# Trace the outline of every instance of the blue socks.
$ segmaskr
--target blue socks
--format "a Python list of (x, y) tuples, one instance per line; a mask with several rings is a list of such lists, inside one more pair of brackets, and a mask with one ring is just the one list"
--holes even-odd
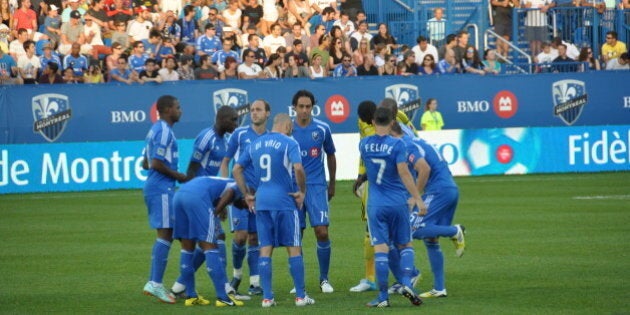
[[(196, 269), (193, 262), (194, 260), (194, 256), (198, 253), (194, 252), (190, 252), (182, 249), (180, 253), (180, 276), (177, 281), (182, 284), (186, 286), (186, 295), (189, 297), (197, 297), (195, 286), (195, 278), (194, 276)], [(204, 258), (205, 261), (205, 255)]]
[(324, 280), (328, 280), (328, 275), (330, 263), (331, 251), (331, 244), (330, 240), (323, 242), (317, 242), (317, 256), (319, 264), (320, 274), (320, 282)]
[(252, 245), (248, 246), (247, 254), (247, 258), (248, 264), (250, 271), (250, 277), (259, 275), (258, 266), (258, 261), (260, 253), (259, 246), (250, 246)]
[(412, 287), (410, 280), (412, 274), (415, 269), (414, 264), (415, 253), (413, 247), (408, 247), (400, 250), (400, 266), (402, 274), (402, 284), (406, 286)]
[(395, 279), (395, 281), (401, 284), (403, 283), (402, 277), (403, 277), (402, 271), (400, 263), (400, 253), (396, 247), (395, 245), (390, 245), (389, 251), (388, 254), (389, 263), (389, 267)]
[(261, 286), (263, 290), (263, 299), (273, 299), (272, 284), (272, 261), (270, 257), (259, 257), (258, 261), (259, 267), (260, 278)]
[(220, 253), (219, 249), (213, 249), (205, 252), (207, 270), (210, 277), (214, 285), (217, 297), (218, 299), (228, 300), (228, 297), (225, 291), (225, 283), (227, 282), (227, 278), (225, 270), (221, 262)]
[(246, 249), (245, 245), (239, 245), (234, 242), (232, 244), (233, 268), (236, 269), (241, 269), (242, 267), (243, 261), (245, 257), (246, 253)]
[(389, 270), (388, 253), (377, 252), (375, 255), (375, 266), (377, 285), (379, 289), (379, 293), (378, 297), (380, 301), (388, 299), (388, 282)]
[(289, 257), (288, 261), (290, 272), (292, 276), (294, 282), (294, 286), (296, 289), (296, 297), (304, 298), (306, 294), (305, 291), (305, 284), (304, 265), (303, 256), (299, 255), (297, 256)]
[(217, 240), (217, 244), (220, 255), (221, 262), (223, 266), (224, 270), (227, 266), (227, 258), (225, 241), (223, 240)]
[(436, 242), (425, 240), (424, 242), (426, 247), (429, 260), (431, 268), (434, 278), (434, 290), (444, 290), (445, 286), (444, 273), (444, 258), (439, 244), (436, 240)]
[(426, 225), (413, 233), (413, 238), (416, 239), (434, 238), (441, 237), (453, 237), (457, 232), (457, 228), (453, 226), (437, 225)]
[(152, 251), (151, 263), (150, 280), (156, 283), (163, 283), (163, 278), (167, 264), (169, 251), (171, 246), (171, 242), (158, 238), (155, 242)]

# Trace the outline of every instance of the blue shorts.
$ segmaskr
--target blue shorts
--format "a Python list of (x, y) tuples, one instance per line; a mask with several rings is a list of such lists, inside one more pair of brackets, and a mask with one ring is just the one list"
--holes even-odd
[(173, 228), (174, 220), (173, 201), (174, 191), (168, 191), (170, 192), (159, 194), (145, 195), (144, 199), (148, 210), (149, 224), (151, 228), (156, 229), (165, 228), (163, 229)]
[(197, 194), (177, 192), (174, 198), (175, 224), (173, 237), (176, 239), (185, 239), (197, 241), (201, 241), (216, 244), (219, 236), (223, 234), (219, 218), (214, 215), (214, 209), (213, 205), (199, 197)]
[(393, 243), (396, 245), (402, 245), (411, 242), (411, 228), (409, 224), (409, 215), (408, 206), (405, 204), (395, 206), (386, 206), (376, 207), (368, 206), (368, 228), (370, 235), (372, 245), (387, 244)]
[(457, 188), (446, 188), (437, 193), (424, 194), (422, 197), (424, 202), (427, 207), (427, 213), (424, 217), (412, 216), (410, 221), (415, 239), (423, 239), (420, 229), (423, 227), (431, 225), (448, 226), (452, 225), (452, 223), (458, 202), (459, 193)]
[(256, 220), (256, 215), (248, 210), (249, 209), (238, 208), (234, 206), (229, 207), (229, 212), (230, 232), (246, 230), (249, 233), (257, 233)]
[(299, 224), (298, 211), (266, 211), (257, 210), (256, 222), (258, 233), (259, 246), (262, 247), (266, 246), (281, 247), (285, 246), (290, 247), (294, 247), (301, 246), (301, 232)]
[(300, 226), (303, 230), (306, 226), (306, 215), (308, 214), (310, 225), (311, 227), (320, 226), (329, 226), (328, 188), (326, 185), (306, 185), (306, 192), (303, 209), (305, 211), (299, 211), (300, 219)]

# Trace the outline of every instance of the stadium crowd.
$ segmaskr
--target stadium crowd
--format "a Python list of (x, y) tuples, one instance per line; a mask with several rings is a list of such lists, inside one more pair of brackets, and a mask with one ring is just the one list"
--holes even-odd
[[(465, 73), (481, 75), (504, 73), (504, 66), (493, 48), (479, 53), (469, 42), (469, 34), (465, 31), (447, 35), (443, 33), (444, 9), (436, 8), (427, 26), (429, 36), (418, 36), (416, 46), (397, 43), (385, 23), (378, 24), (377, 30), (370, 30), (361, 0), (274, 0), (191, 0), (185, 5), (177, 0), (0, 0), (0, 84), (57, 83), (88, 83), (121, 82), (126, 84), (183, 80), (303, 77), (317, 78), (329, 76), (337, 77), (371, 75), (423, 75)], [(535, 62), (542, 64), (564, 63), (578, 61), (585, 64), (568, 66), (557, 65), (541, 66), (540, 71), (550, 70), (556, 72), (610, 69), (628, 69), (630, 65), (625, 43), (618, 41), (616, 31), (608, 31), (600, 59), (592, 56), (590, 47), (578, 48), (558, 38), (549, 43), (532, 40), (532, 52)], [(520, 5), (525, 8), (539, 8), (542, 13), (547, 7), (528, 0)], [(512, 7), (515, 3), (507, 1), (491, 1), (495, 7)], [(507, 48), (499, 42), (497, 46), (499, 54), (507, 52)], [(495, 23), (495, 29), (501, 34), (499, 23), (500, 19)]]

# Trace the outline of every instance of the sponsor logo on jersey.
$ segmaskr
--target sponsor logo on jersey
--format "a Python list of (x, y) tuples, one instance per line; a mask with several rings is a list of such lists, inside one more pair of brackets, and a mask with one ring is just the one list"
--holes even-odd
[(73, 116), (68, 97), (66, 95), (50, 93), (38, 95), (32, 98), (32, 112), (34, 120), (33, 129), (34, 132), (39, 133), (49, 142), (55, 142), (63, 133), (68, 121)]
[(552, 86), (552, 93), (554, 116), (558, 117), (567, 125), (572, 125), (580, 117), (583, 108), (587, 103), (588, 99), (585, 84), (583, 81), (569, 79), (555, 82)]

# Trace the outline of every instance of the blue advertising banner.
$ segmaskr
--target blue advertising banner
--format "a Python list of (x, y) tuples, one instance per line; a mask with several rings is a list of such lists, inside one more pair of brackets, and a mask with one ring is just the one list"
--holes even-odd
[(385, 97), (393, 97), (402, 107), (421, 108), (415, 113), (410, 113), (417, 128), (422, 109), (427, 99), (436, 98), (447, 129), (477, 129), (486, 128), (609, 125), (629, 124), (630, 120), (630, 91), (627, 87), (628, 72), (598, 71), (597, 72), (502, 76), (460, 75), (456, 76), (372, 77), (315, 80), (303, 79), (219, 81), (185, 81), (159, 84), (131, 85), (106, 84), (94, 85), (56, 85), (6, 86), (0, 87), (0, 144), (46, 143), (66, 143), (91, 141), (130, 141), (143, 139), (152, 122), (158, 118), (153, 104), (160, 95), (171, 94), (179, 98), (183, 109), (182, 119), (174, 128), (179, 138), (194, 138), (199, 131), (213, 123), (216, 109), (223, 105), (242, 106), (262, 97), (271, 104), (273, 113), (283, 112), (292, 114), (291, 101), (293, 94), (300, 89), (307, 89), (313, 92), (317, 102), (313, 114), (330, 125), (333, 133), (356, 133), (356, 107), (363, 100), (379, 101)]

